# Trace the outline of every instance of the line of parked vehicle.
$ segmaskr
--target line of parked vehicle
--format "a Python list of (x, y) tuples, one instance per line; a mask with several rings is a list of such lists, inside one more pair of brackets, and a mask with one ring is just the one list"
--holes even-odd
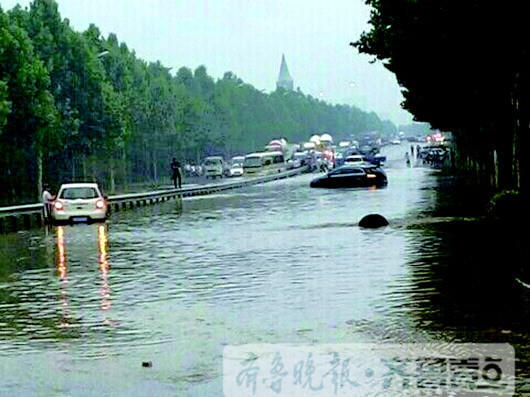
[[(96, 183), (71, 183), (61, 185), (57, 195), (50, 200), (45, 199), (45, 218), (54, 223), (102, 221), (106, 219), (109, 209), (106, 196), (104, 196)], [(211, 156), (206, 158), (201, 165), (201, 170), (206, 178), (239, 177), (245, 174), (252, 175), (276, 173), (288, 170), (301, 164), (285, 160), (284, 155), (281, 151), (270, 151), (259, 153), (254, 153), (243, 156), (235, 156), (227, 164), (221, 156)]]
[(244, 175), (254, 176), (260, 174), (264, 174), (278, 172), (282, 172), (287, 170), (301, 167), (303, 163), (300, 156), (294, 156), (293, 158), (286, 160), (284, 154), (280, 151), (270, 151), (266, 152), (259, 152), (248, 154), (244, 156), (233, 156), (230, 161), (226, 162), (222, 156), (210, 156), (205, 158), (201, 166), (203, 176), (213, 179), (227, 177), (240, 177)]
[(421, 161), (423, 165), (428, 165), (434, 168), (442, 168), (447, 162), (450, 164), (452, 160), (450, 151), (445, 145), (436, 143), (422, 147), (424, 148), (419, 149), (419, 145), (417, 151), (417, 158), (418, 162)]
[(357, 142), (340, 142), (334, 163), (335, 167), (325, 174), (314, 179), (310, 182), (310, 187), (319, 188), (338, 188), (369, 187), (371, 186), (382, 187), (386, 186), (388, 182), (387, 176), (382, 167), (386, 160), (386, 156), (380, 154), (378, 146), (364, 144), (360, 149)]
[[(274, 150), (274, 146), (269, 143), (267, 151), (252, 153), (242, 156), (235, 156), (227, 163), (222, 156), (212, 156), (205, 158), (201, 166), (202, 172), (206, 178), (239, 177), (246, 175), (253, 176), (281, 172), (291, 169), (308, 166), (310, 171), (329, 171), (323, 176), (319, 176), (311, 182), (310, 187), (325, 187), (329, 188), (346, 187), (385, 186), (387, 182), (387, 177), (381, 166), (386, 157), (369, 153), (365, 154), (347, 147), (331, 163), (321, 152), (314, 150), (307, 150), (291, 151), (287, 160), (285, 150)], [(108, 213), (107, 197), (103, 195), (97, 183), (70, 183), (62, 185), (54, 199), (45, 204), (45, 215), (54, 222), (84, 222), (105, 220)]]

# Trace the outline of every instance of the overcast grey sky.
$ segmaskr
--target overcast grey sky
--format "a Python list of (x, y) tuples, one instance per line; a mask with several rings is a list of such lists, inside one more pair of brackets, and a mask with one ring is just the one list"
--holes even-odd
[[(411, 122), (411, 115), (400, 107), (402, 97), (395, 77), (379, 63), (370, 64), (370, 57), (358, 54), (349, 44), (360, 36), (361, 32), (368, 29), (369, 9), (361, 0), (99, 0), (59, 0), (59, 9), (63, 18), (68, 18), (75, 29), (84, 31), (90, 23), (95, 23), (105, 36), (112, 31), (142, 58), (149, 61), (160, 60), (163, 64), (176, 70), (183, 65), (193, 69), (203, 63), (211, 76), (218, 78), (226, 71), (231, 71), (258, 89), (274, 90), (283, 52), (295, 85), (304, 92), (333, 103), (346, 103), (377, 112), (380, 116), (401, 124)], [(0, 0), (3, 9), (8, 10), (18, 3), (26, 8), (30, 0)]]

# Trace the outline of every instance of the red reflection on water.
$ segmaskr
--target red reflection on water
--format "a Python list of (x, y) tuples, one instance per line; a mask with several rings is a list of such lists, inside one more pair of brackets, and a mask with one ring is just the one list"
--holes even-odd
[(67, 297), (68, 279), (66, 256), (66, 252), (65, 235), (64, 237), (65, 230), (63, 226), (59, 226), (56, 228), (57, 260), (57, 270), (60, 282), (59, 289), (60, 296), (59, 298), (61, 306), (61, 316), (60, 327), (65, 328), (70, 326), (69, 319), (70, 315), (69, 310), (69, 306)]
[[(60, 284), (59, 283), (60, 295), (59, 299), (61, 306), (61, 317), (60, 328), (66, 328), (70, 327), (71, 321), (70, 311), (67, 294), (68, 288), (68, 272), (66, 248), (66, 241), (65, 234), (68, 229), (63, 226), (57, 226), (56, 231), (57, 259), (56, 263)], [(111, 296), (108, 278), (108, 274), (110, 267), (108, 261), (108, 248), (107, 231), (104, 225), (99, 225), (97, 231), (98, 257), (98, 264), (99, 274), (101, 281), (100, 292), (101, 300), (100, 307), (102, 311), (107, 312), (111, 307)], [(105, 318), (103, 322), (108, 325), (113, 325), (112, 321)]]
[(66, 252), (64, 234), (64, 226), (58, 226), (56, 232), (57, 230), (57, 267), (59, 275), (61, 281), (67, 281), (67, 271), (66, 256)]
[(106, 229), (104, 225), (98, 226), (98, 238), (99, 260), (99, 265), (100, 275), (102, 282), (100, 290), (101, 300), (101, 310), (108, 310), (111, 308), (110, 291), (108, 280), (108, 276), (109, 266), (107, 258), (107, 245), (108, 241), (107, 238)]

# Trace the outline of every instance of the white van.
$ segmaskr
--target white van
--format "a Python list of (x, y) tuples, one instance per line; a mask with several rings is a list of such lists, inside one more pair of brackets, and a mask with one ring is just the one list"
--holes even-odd
[(262, 158), (264, 153), (253, 153), (245, 156), (243, 163), (243, 167), (245, 175), (250, 175), (260, 173), (263, 169), (263, 162)]
[(269, 152), (265, 152), (253, 153), (246, 156), (243, 163), (243, 167), (245, 174), (269, 173), (276, 172), (281, 172), (286, 170), (287, 166), (282, 152), (278, 151), (273, 151)]
[(223, 177), (225, 170), (225, 166), (224, 159), (220, 156), (209, 156), (211, 157), (206, 157), (202, 165), (204, 174), (206, 178), (210, 177), (214, 179), (217, 177)]

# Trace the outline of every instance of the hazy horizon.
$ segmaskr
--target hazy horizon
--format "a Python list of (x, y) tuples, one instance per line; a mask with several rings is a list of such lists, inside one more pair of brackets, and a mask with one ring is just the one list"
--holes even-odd
[[(367, 111), (375, 111), (382, 119), (389, 119), (398, 124), (410, 124), (413, 117), (399, 106), (403, 98), (394, 75), (388, 71), (378, 62), (370, 64), (371, 57), (360, 54), (348, 44), (356, 40), (364, 30), (368, 30), (369, 8), (362, 0), (337, 0), (333, 8), (317, 1), (292, 0), (287, 3), (280, 0), (269, 0), (258, 3), (247, 0), (197, 1), (159, 0), (147, 2), (140, 0), (93, 0), (89, 2), (58, 1), (61, 18), (68, 18), (73, 29), (83, 31), (93, 22), (105, 36), (112, 32), (140, 57), (151, 62), (159, 61), (174, 71), (183, 66), (193, 69), (203, 64), (211, 76), (218, 79), (227, 71), (231, 71), (248, 83), (265, 92), (274, 91), (283, 53), (295, 86), (304, 92), (329, 102), (353, 105)], [(22, 7), (28, 7), (30, 0), (0, 0), (4, 12), (19, 3)]]

